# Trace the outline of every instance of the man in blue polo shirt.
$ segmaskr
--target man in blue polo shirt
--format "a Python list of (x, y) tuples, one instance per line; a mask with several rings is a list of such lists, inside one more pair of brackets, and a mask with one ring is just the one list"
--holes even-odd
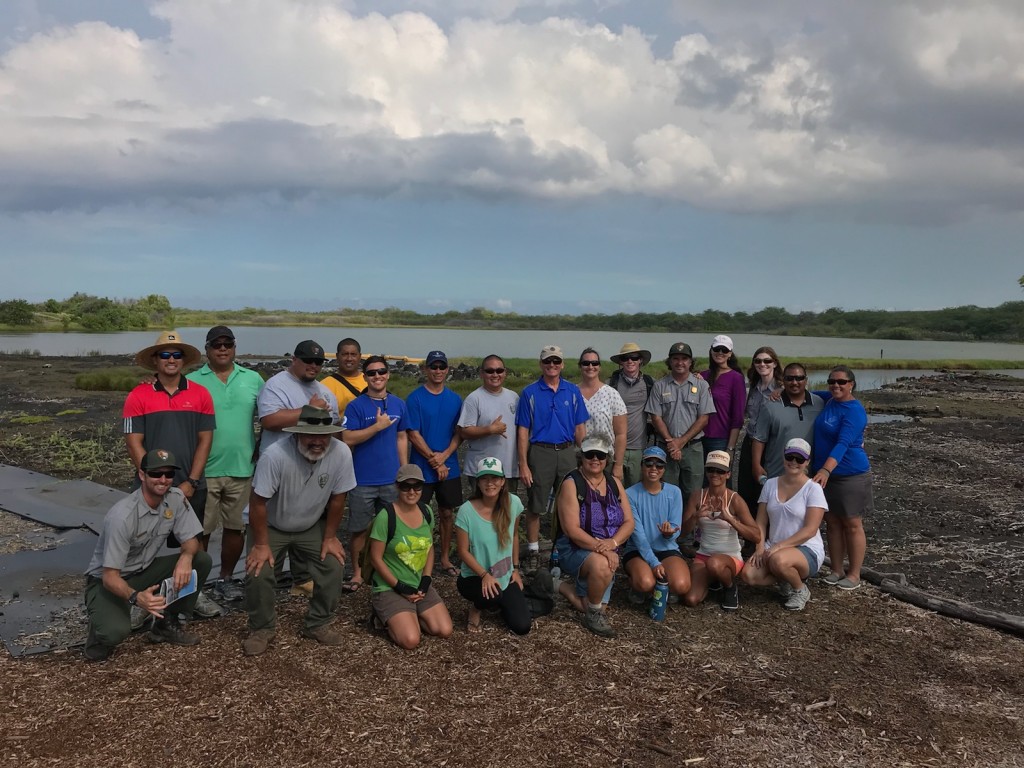
[(562, 379), (563, 357), (561, 348), (551, 345), (541, 349), (540, 360), (542, 374), (537, 381), (524, 388), (520, 396), (516, 414), (517, 440), (521, 481), (528, 490), (528, 504), (526, 512), (527, 552), (521, 563), (526, 572), (535, 571), (539, 565), (540, 518), (547, 506), (550, 494), (557, 494), (557, 487), (566, 474), (577, 467), (575, 446), (581, 443), (585, 435), (584, 425), (589, 416), (582, 394), (576, 385)]

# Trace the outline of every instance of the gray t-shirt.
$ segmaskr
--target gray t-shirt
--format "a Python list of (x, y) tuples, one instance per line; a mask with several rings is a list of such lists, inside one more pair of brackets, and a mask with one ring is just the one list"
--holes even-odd
[(515, 418), (519, 397), (515, 392), (504, 388), (498, 393), (490, 393), (484, 387), (480, 387), (469, 394), (464, 401), (457, 425), (460, 427), (489, 425), (500, 415), (506, 426), (505, 436), (491, 435), (484, 438), (467, 441), (463, 472), (467, 476), (476, 477), (479, 461), (484, 458), (495, 457), (501, 460), (506, 478), (515, 478), (519, 477), (518, 457), (516, 446), (516, 433)]
[[(340, 419), (336, 397), (327, 387), (318, 381), (310, 382), (299, 381), (290, 371), (286, 370), (278, 373), (268, 379), (257, 400), (257, 415), (259, 419), (279, 411), (300, 408), (308, 403), (314, 395), (319, 394), (327, 401), (329, 410), (335, 424), (340, 423)], [(260, 441), (260, 449), (261, 453), (290, 434), (285, 432), (262, 429)]]
[[(702, 415), (708, 415), (716, 412), (708, 383), (701, 378), (691, 373), (682, 384), (677, 383), (670, 374), (656, 381), (652, 389), (645, 409), (646, 413), (659, 416), (665, 423), (671, 437), (679, 437), (692, 427), (697, 418)], [(704, 432), (698, 432), (693, 439), (701, 438)]]
[(615, 387), (626, 407), (627, 423), (627, 435), (626, 446), (627, 450), (641, 450), (647, 446), (647, 416), (645, 409), (648, 397), (648, 390), (642, 372), (635, 383), (631, 385), (621, 373), (615, 378), (616, 382)]
[(134, 575), (150, 565), (166, 542), (168, 534), (172, 532), (181, 543), (202, 534), (203, 528), (180, 488), (171, 488), (156, 509), (149, 507), (140, 488), (114, 505), (105, 516), (99, 539), (86, 574), (101, 578), (104, 568), (118, 569), (123, 577)]
[[(296, 439), (282, 440), (260, 455), (253, 479), (253, 492), (267, 499), (268, 526), (278, 530), (291, 533), (304, 531), (312, 527), (323, 515), (331, 496), (348, 492), (357, 485), (349, 447), (340, 441), (332, 438), (323, 457), (313, 464), (299, 453)], [(287, 438), (293, 437), (293, 433), (282, 433)]]
[(753, 439), (765, 444), (762, 459), (762, 464), (769, 478), (779, 477), (784, 472), (784, 449), (789, 440), (800, 437), (813, 446), (813, 429), (816, 416), (823, 410), (824, 403), (821, 397), (812, 393), (806, 393), (807, 397), (801, 406), (792, 405), (784, 391), (781, 400), (767, 402), (762, 406), (756, 426), (752, 433)]

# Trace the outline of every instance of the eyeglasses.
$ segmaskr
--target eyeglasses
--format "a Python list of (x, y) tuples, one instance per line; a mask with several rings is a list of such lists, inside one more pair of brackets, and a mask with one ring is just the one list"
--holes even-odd
[(563, 362), (561, 358), (557, 357), (549, 357), (542, 360), (543, 365), (559, 365)]
[(853, 380), (847, 379), (841, 379), (829, 378), (826, 383), (830, 386), (844, 386), (850, 383)]
[(806, 380), (807, 376), (805, 375), (786, 375), (783, 377), (786, 382), (797, 382)]
[(214, 342), (207, 344), (207, 348), (214, 349), (231, 349), (235, 347), (235, 341), (214, 341)]
[(803, 464), (808, 460), (803, 455), (799, 454), (785, 454), (784, 458), (786, 461), (790, 461), (794, 462), (799, 465)]
[(446, 364), (437, 363), (429, 366), (429, 370), (438, 371), (443, 370), (447, 370), (449, 366)]
[(175, 475), (175, 470), (170, 469), (166, 470), (150, 470), (145, 472), (150, 478), (157, 479), (172, 479)]
[(657, 460), (651, 459), (642, 461), (644, 467), (648, 468), (665, 469), (665, 463)]
[(728, 470), (716, 467), (706, 467), (705, 472), (709, 474), (726, 474), (730, 472), (730, 470)]
[(424, 484), (419, 482), (404, 482), (398, 484), (398, 489), (403, 492), (415, 492), (422, 491)]
[(606, 460), (608, 455), (607, 453), (600, 451), (594, 450), (583, 452), (583, 457), (588, 460)]
[(300, 358), (301, 362), (307, 365), (311, 365), (322, 366), (326, 360), (322, 358)]
[(179, 360), (183, 358), (183, 352), (179, 351), (169, 351), (165, 350), (158, 353), (158, 357), (163, 360), (173, 359), (175, 360)]
[(578, 363), (582, 367), (600, 367), (602, 362), (598, 361), (586, 360), (582, 360)]
[(711, 348), (712, 352), (720, 354), (725, 354), (732, 353), (730, 349), (724, 346), (715, 346)]
[(492, 375), (505, 373), (506, 368), (502, 367), (495, 368), (484, 368), (483, 371), (486, 374)]
[(771, 358), (756, 358), (752, 361), (756, 365), (767, 365), (774, 364), (774, 360)]
[(299, 419), (299, 423), (307, 425), (329, 425), (333, 423), (332, 417), (311, 417)]
[(381, 369), (377, 369), (367, 370), (363, 373), (365, 377), (382, 377), (388, 374), (388, 368), (383, 368)]

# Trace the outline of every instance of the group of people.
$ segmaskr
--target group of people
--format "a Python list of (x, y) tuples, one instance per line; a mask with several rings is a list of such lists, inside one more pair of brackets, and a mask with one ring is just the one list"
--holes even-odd
[[(181, 590), (194, 575), (202, 586), (213, 565), (205, 549), (212, 531), (223, 528), (220, 570), (212, 594), (226, 601), (243, 596), (232, 575), (242, 554), (247, 508), (249, 541), (244, 594), (250, 620), (243, 653), (263, 654), (276, 637), (275, 570), (286, 555), (310, 598), (301, 633), (328, 646), (344, 642), (333, 618), (340, 594), (370, 588), (374, 621), (401, 648), (416, 648), (423, 633), (444, 637), (452, 633), (452, 618), (432, 583), (433, 570), (456, 579), (457, 590), (469, 603), (467, 631), (479, 631), (484, 610), (495, 609), (512, 632), (525, 635), (532, 625), (524, 578), (550, 578), (540, 567), (541, 520), (548, 518), (553, 555), (572, 582), (556, 585), (590, 631), (613, 637), (606, 607), (621, 562), (633, 602), (643, 603), (659, 581), (691, 607), (716, 590), (726, 610), (738, 608), (738, 582), (760, 586), (778, 583), (790, 610), (802, 610), (810, 596), (806, 583), (825, 558), (819, 527), (824, 516), (833, 568), (826, 581), (846, 590), (858, 588), (865, 544), (861, 517), (871, 509), (870, 467), (863, 449), (864, 410), (854, 397), (854, 374), (842, 366), (831, 371), (825, 396), (806, 391), (806, 369), (797, 362), (784, 367), (768, 346), (757, 350), (744, 377), (728, 336), (716, 336), (709, 351), (710, 369), (697, 374), (689, 344), (671, 344), (666, 360), (668, 374), (656, 381), (643, 370), (652, 354), (631, 341), (610, 358), (619, 368), (603, 383), (600, 354), (589, 346), (579, 356), (580, 385), (563, 378), (565, 359), (558, 345), (545, 346), (539, 355), (540, 376), (517, 394), (504, 386), (508, 372), (501, 356), (489, 355), (479, 366), (481, 385), (464, 400), (447, 386), (451, 366), (444, 351), (430, 351), (423, 363), (423, 383), (404, 400), (388, 392), (391, 368), (381, 355), (364, 357), (357, 341), (348, 337), (337, 344), (337, 372), (323, 377), (324, 349), (311, 339), (298, 344), (287, 368), (268, 379), (235, 362), (235, 335), (222, 325), (207, 334), (205, 365), (184, 377), (183, 371), (201, 362), (201, 352), (170, 331), (136, 355), (136, 363), (156, 373), (129, 393), (124, 410), (125, 444), (137, 470), (136, 490), (109, 512), (87, 576), (86, 600), (90, 619), (86, 658), (104, 660), (131, 630), (130, 607), (153, 619), (149, 640), (187, 645), (199, 641), (178, 619), (219, 610), (200, 590), (169, 607), (156, 588), (165, 579)], [(343, 524), (350, 545), (347, 554), (337, 536)], [(739, 474), (739, 493), (730, 488), (734, 466)], [(181, 552), (161, 555), (165, 541)], [(747, 437), (733, 460), (744, 426)], [(463, 501), (463, 474), (471, 493)]]

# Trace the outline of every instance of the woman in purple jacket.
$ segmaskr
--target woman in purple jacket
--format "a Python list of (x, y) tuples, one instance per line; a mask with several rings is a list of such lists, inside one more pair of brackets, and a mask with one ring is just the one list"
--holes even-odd
[(702, 441), (705, 460), (711, 451), (724, 450), (733, 455), (744, 420), (746, 401), (745, 379), (733, 350), (733, 341), (729, 336), (719, 335), (713, 338), (709, 353), (710, 367), (699, 375), (709, 383), (716, 412), (710, 415)]

